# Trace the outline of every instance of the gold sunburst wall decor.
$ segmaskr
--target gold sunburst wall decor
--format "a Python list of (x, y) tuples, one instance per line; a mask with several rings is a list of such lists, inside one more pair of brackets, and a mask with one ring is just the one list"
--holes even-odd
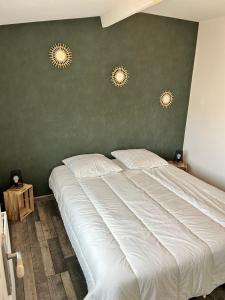
[(113, 70), (111, 76), (111, 80), (113, 84), (117, 87), (122, 87), (127, 84), (129, 76), (129, 74), (127, 70), (124, 66), (120, 65), (121, 66), (116, 66)]
[(49, 58), (51, 62), (55, 67), (60, 68), (65, 68), (69, 67), (72, 61), (72, 53), (69, 47), (62, 43), (55, 43), (49, 50)]
[(168, 91), (163, 91), (160, 97), (160, 103), (163, 108), (167, 108), (172, 105), (174, 99), (174, 95), (171, 91), (167, 90)]

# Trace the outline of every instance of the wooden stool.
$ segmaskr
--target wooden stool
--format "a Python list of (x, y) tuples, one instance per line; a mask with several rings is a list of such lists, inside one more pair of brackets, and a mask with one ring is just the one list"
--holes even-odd
[(34, 203), (33, 190), (33, 186), (30, 184), (23, 184), (23, 186), (18, 188), (13, 186), (6, 191), (4, 193), (4, 201), (8, 219), (14, 221), (20, 220), (21, 221), (28, 215), (32, 212), (34, 211)]
[(187, 172), (188, 170), (188, 164), (187, 163), (182, 161), (178, 162), (174, 161), (168, 161), (169, 163), (177, 167), (178, 168), (183, 170)]

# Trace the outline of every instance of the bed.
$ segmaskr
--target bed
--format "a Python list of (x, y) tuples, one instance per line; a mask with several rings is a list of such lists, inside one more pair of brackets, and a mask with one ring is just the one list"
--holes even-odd
[(76, 178), (66, 166), (60, 166), (53, 169), (49, 180), (49, 184), (56, 198), (67, 233), (74, 248), (86, 279), (88, 287), (88, 293), (84, 300), (185, 300), (198, 296), (210, 294), (217, 287), (225, 282), (225, 193), (201, 181), (187, 173), (171, 165), (145, 170), (129, 170), (125, 168), (122, 172), (94, 178)]

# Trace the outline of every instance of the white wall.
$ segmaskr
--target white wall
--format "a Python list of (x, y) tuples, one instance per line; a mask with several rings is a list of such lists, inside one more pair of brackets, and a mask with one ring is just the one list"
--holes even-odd
[(190, 100), (186, 129), (184, 144), (184, 154), (185, 158), (190, 165), (193, 174), (218, 187), (225, 190), (225, 17), (221, 18), (200, 22), (199, 32), (194, 70)]

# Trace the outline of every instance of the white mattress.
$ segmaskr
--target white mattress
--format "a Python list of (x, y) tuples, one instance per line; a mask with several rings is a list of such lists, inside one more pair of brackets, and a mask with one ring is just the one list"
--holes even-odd
[(60, 211), (68, 234), (79, 260), (88, 284), (88, 294), (84, 299), (105, 300), (184, 300), (197, 296), (209, 294), (218, 286), (225, 282), (225, 193), (209, 185), (170, 165), (145, 171), (137, 170), (126, 170), (120, 173), (96, 178), (89, 178), (76, 179), (66, 166), (61, 166), (53, 169), (49, 182), (59, 206)]

